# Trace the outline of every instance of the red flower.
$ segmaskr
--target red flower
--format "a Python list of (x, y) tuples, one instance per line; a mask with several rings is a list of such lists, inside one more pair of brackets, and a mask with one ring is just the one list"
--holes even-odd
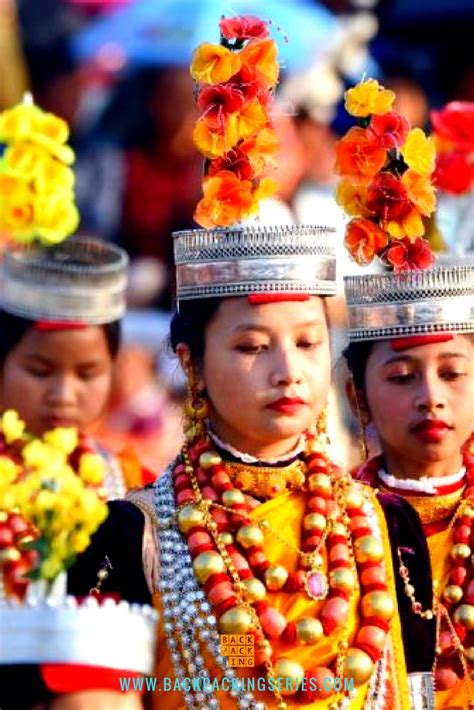
[(405, 186), (400, 180), (390, 173), (386, 172), (382, 172), (376, 175), (368, 190), (367, 195), (366, 207), (384, 221), (398, 220), (406, 216), (410, 211), (411, 207)]
[(222, 18), (219, 24), (221, 34), (225, 39), (230, 40), (234, 39), (243, 40), (254, 38), (266, 38), (269, 34), (267, 23), (253, 16), (243, 16), (234, 18)]
[(239, 178), (239, 180), (252, 180), (254, 176), (254, 171), (245, 152), (237, 148), (235, 148), (227, 153), (222, 157), (211, 161), (207, 174), (212, 176), (222, 171), (227, 171), (231, 172)]
[(393, 266), (395, 272), (399, 272), (411, 270), (423, 270), (429, 268), (433, 263), (434, 258), (429, 243), (422, 238), (418, 238), (412, 242), (406, 237), (389, 248), (384, 254), (386, 261)]
[(410, 128), (409, 123), (404, 116), (395, 111), (392, 111), (385, 114), (377, 115), (373, 116), (370, 124), (369, 129), (376, 137), (380, 145), (387, 150), (395, 148), (400, 148), (404, 143)]
[(436, 168), (433, 177), (436, 187), (449, 193), (457, 195), (463, 194), (469, 190), (474, 180), (474, 168), (463, 153), (453, 152), (442, 153), (437, 156)]
[(448, 103), (441, 111), (431, 111), (431, 119), (434, 129), (438, 136), (453, 143), (456, 150), (464, 152), (474, 151), (474, 102), (462, 102), (461, 101)]
[(255, 72), (253, 71), (251, 67), (244, 65), (237, 74), (232, 77), (232, 83), (243, 95), (245, 101), (250, 101), (258, 95), (260, 88)]
[(237, 112), (242, 106), (244, 102), (244, 95), (234, 84), (220, 84), (215, 86), (208, 86), (201, 89), (198, 96), (197, 103), (199, 109), (202, 113), (206, 123), (212, 130), (221, 130), (225, 126), (226, 120), (229, 114)]

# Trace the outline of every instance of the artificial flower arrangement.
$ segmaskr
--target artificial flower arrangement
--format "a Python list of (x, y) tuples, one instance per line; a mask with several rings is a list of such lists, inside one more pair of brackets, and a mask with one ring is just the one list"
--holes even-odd
[(110, 683), (110, 670), (116, 673), (149, 674), (154, 666), (157, 613), (148, 605), (131, 604), (99, 591), (108, 573), (102, 566), (97, 572), (96, 587), (84, 598), (67, 595), (66, 570), (89, 545), (91, 537), (108, 515), (107, 494), (103, 487), (105, 463), (72, 428), (59, 428), (46, 433), (40, 438), (31, 437), (15, 411), (7, 411), (0, 418), (0, 639), (0, 665), (23, 664), (54, 664), (42, 666), (54, 690), (58, 682), (64, 693), (70, 687), (75, 688), (75, 664), (86, 677), (92, 666), (100, 676), (103, 668)]
[(107, 516), (106, 493), (102, 487), (105, 470), (104, 460), (82, 444), (75, 429), (59, 428), (46, 433), (41, 439), (30, 436), (15, 411), (8, 410), (0, 418), (0, 571), (7, 597), (24, 598), (30, 582), (43, 580), (45, 589), (71, 565), (77, 555), (88, 547), (91, 536)]
[(203, 181), (203, 197), (198, 204), (194, 217), (201, 226), (207, 228), (231, 226), (257, 213), (260, 200), (273, 194), (277, 188), (276, 182), (264, 174), (274, 165), (278, 147), (270, 116), (272, 97), (279, 75), (276, 43), (269, 37), (268, 24), (258, 18), (248, 17), (222, 18), (219, 25), (221, 37), (220, 44), (201, 44), (194, 52), (190, 72), (196, 86), (197, 105), (201, 113), (194, 130), (194, 142), (197, 148), (206, 158)]
[(429, 217), (435, 209), (436, 197), (432, 179), (436, 155), (434, 141), (419, 128), (411, 129), (405, 117), (392, 109), (395, 93), (383, 87), (374, 79), (367, 79), (345, 93), (345, 106), (348, 113), (357, 119), (357, 123), (336, 143), (336, 170), (341, 178), (336, 191), (336, 201), (352, 218), (346, 226), (345, 245), (354, 260), (361, 265), (369, 264), (377, 256), (390, 268), (397, 272), (409, 269), (426, 269), (434, 262), (429, 244), (423, 237), (425, 230), (424, 218)]
[(474, 186), (474, 102), (457, 102), (449, 102), (443, 109), (431, 112), (431, 120), (433, 128), (433, 137), (435, 141), (437, 152), (436, 168), (434, 174), (434, 182), (439, 189), (450, 194), (459, 196), (469, 192)]
[(74, 174), (70, 166), (74, 161), (74, 152), (67, 144), (69, 130), (66, 122), (57, 116), (43, 111), (33, 103), (31, 96), (27, 94), (22, 103), (0, 113), (0, 143), (4, 145), (4, 151), (0, 161), (0, 229), (18, 242), (28, 244), (36, 240), (48, 245), (59, 243), (76, 230), (79, 222), (79, 217), (74, 198)]

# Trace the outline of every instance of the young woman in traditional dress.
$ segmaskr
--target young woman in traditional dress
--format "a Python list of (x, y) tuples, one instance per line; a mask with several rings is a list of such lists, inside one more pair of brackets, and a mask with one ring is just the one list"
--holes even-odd
[[(408, 672), (414, 689), (425, 696), (428, 707), (434, 707), (434, 687), (436, 691), (436, 707), (471, 707), (474, 697), (470, 676), (474, 659), (474, 582), (471, 557), (472, 541), (474, 458), (469, 442), (474, 426), (473, 404), (474, 398), (474, 270), (472, 266), (453, 265), (423, 272), (347, 278), (346, 288), (350, 322), (350, 343), (347, 354), (355, 388), (353, 399), (365, 424), (372, 423), (380, 439), (381, 455), (367, 461), (357, 472), (356, 477), (394, 498), (401, 497), (410, 504), (412, 511), (405, 528), (398, 529), (390, 525)], [(423, 554), (414, 555), (413, 542)], [(410, 560), (415, 563), (413, 572), (409, 572)]]

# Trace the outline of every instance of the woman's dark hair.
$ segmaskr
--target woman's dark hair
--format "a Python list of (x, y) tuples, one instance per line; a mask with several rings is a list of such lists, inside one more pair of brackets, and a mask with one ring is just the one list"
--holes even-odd
[(352, 375), (356, 389), (365, 392), (365, 378), (367, 362), (374, 344), (371, 340), (366, 342), (350, 343), (343, 352), (343, 356), (345, 357), (349, 369)]
[[(16, 346), (30, 329), (34, 327), (35, 321), (11, 314), (0, 309), (0, 364), (2, 367), (9, 354)], [(116, 356), (120, 346), (121, 336), (121, 328), (120, 321), (116, 321), (102, 326), (104, 331), (109, 352), (112, 358)]]
[(170, 341), (173, 351), (176, 351), (176, 347), (180, 342), (184, 343), (189, 347), (192, 359), (199, 362), (203, 358), (205, 346), (205, 333), (206, 327), (215, 314), (222, 300), (221, 298), (209, 298), (180, 302), (179, 311), (175, 313), (172, 319), (170, 327)]

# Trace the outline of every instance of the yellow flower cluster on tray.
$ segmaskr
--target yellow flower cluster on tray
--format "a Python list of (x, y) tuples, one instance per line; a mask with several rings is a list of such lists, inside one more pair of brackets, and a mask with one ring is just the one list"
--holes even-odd
[(0, 562), (8, 589), (18, 587), (18, 563), (23, 578), (53, 580), (74, 561), (75, 556), (88, 547), (91, 536), (105, 519), (108, 511), (102, 486), (105, 471), (103, 457), (82, 447), (75, 429), (59, 428), (47, 433), (41, 438), (34, 438), (25, 433), (24, 424), (13, 411), (6, 411), (0, 419)]
[(376, 255), (396, 271), (428, 268), (434, 260), (428, 242), (422, 238), (425, 232), (424, 218), (429, 217), (435, 209), (436, 200), (432, 177), (435, 166), (435, 145), (420, 128), (411, 129), (405, 117), (392, 109), (395, 93), (384, 88), (374, 79), (369, 79), (348, 90), (345, 95), (345, 106), (348, 113), (357, 119), (358, 124), (351, 128), (336, 144), (336, 170), (341, 178), (336, 191), (336, 200), (352, 218), (346, 227), (345, 244), (353, 259), (360, 264), (369, 264)]
[(74, 199), (74, 174), (70, 166), (74, 160), (74, 153), (67, 143), (69, 132), (67, 123), (57, 116), (43, 111), (26, 98), (24, 102), (0, 114), (0, 142), (5, 147), (0, 162), (0, 230), (21, 243), (30, 243), (36, 239), (45, 244), (59, 243), (76, 230), (80, 220)]
[(276, 43), (270, 39), (267, 24), (257, 18), (248, 17), (224, 18), (220, 21), (221, 45), (204, 43), (195, 50), (190, 71), (196, 86), (198, 107), (201, 113), (194, 130), (194, 143), (206, 159), (203, 183), (203, 196), (198, 205), (194, 216), (196, 221), (205, 228), (232, 226), (258, 212), (259, 201), (277, 191), (276, 182), (264, 174), (274, 164), (278, 147), (270, 116), (272, 97), (279, 75)]

